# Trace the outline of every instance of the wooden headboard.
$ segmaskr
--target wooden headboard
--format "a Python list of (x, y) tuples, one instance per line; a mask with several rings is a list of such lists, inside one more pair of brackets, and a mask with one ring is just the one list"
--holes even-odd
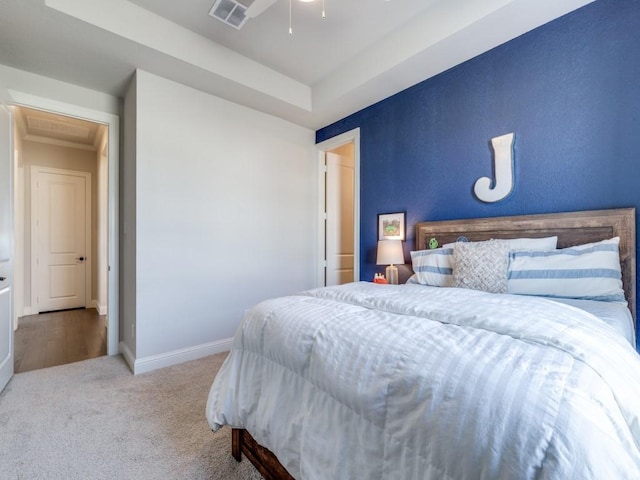
[(430, 239), (435, 238), (439, 245), (454, 242), (461, 236), (465, 236), (469, 241), (480, 241), (492, 239), (525, 238), (537, 238), (558, 235), (558, 249), (620, 236), (620, 257), (624, 290), (635, 323), (636, 320), (636, 261), (635, 208), (618, 209), (502, 217), (426, 222), (416, 223), (416, 250), (428, 249)]

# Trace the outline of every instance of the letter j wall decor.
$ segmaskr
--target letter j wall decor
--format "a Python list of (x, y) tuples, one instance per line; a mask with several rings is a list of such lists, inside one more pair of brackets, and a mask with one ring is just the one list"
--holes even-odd
[(483, 177), (478, 179), (475, 183), (474, 188), (474, 192), (477, 198), (484, 202), (496, 202), (505, 198), (513, 191), (514, 181), (513, 154), (514, 133), (510, 133), (502, 136), (492, 138), (491, 141), (494, 152), (494, 160), (495, 182), (492, 188), (491, 186), (492, 180), (488, 177)]

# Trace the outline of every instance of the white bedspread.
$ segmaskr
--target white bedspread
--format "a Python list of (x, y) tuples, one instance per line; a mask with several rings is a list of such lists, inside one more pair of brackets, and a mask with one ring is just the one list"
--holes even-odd
[(582, 310), (543, 299), (419, 285), (379, 285), (363, 282), (317, 290), (263, 302), (249, 311), (237, 333), (233, 349), (212, 385), (205, 413), (214, 431), (223, 425), (247, 428), (257, 441), (274, 452), (294, 478), (323, 480), (346, 479), (525, 479), (640, 479), (640, 357), (623, 338)]
[(635, 348), (636, 342), (636, 337), (633, 317), (626, 304), (615, 302), (608, 302), (580, 299), (558, 298), (552, 298), (553, 301), (577, 307), (592, 314), (606, 323), (617, 332), (628, 340), (631, 345)]

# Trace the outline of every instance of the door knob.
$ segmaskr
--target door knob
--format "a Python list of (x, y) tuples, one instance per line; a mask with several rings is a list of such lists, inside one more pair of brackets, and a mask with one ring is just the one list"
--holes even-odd
[(83, 261), (85, 260), (85, 257), (82, 256), (77, 259), (82, 262)]
[(6, 279), (6, 277), (2, 276), (0, 277), (0, 281), (5, 281)]

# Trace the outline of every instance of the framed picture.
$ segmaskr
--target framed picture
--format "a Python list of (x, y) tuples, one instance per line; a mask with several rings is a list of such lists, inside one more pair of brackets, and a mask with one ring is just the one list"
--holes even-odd
[(405, 240), (405, 212), (399, 212), (395, 213), (378, 214), (378, 240)]

